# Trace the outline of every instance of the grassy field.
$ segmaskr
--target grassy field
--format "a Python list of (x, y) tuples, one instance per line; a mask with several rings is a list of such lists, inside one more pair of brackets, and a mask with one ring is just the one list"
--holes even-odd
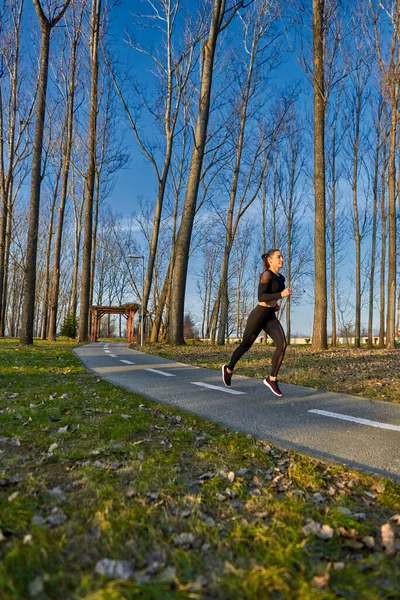
[[(236, 599), (307, 600), (400, 598), (400, 485), (386, 479), (365, 475), (288, 452), (148, 400), (111, 385), (86, 372), (72, 353), (72, 343), (35, 342), (34, 348), (21, 348), (15, 340), (0, 340), (0, 600), (32, 599), (44, 600), (195, 599)], [(223, 354), (206, 359), (218, 361)], [(248, 365), (255, 373), (260, 367)]]
[[(371, 351), (366, 348), (356, 349), (343, 347), (330, 349), (323, 352), (313, 352), (309, 346), (289, 346), (278, 377), (283, 382), (357, 395), (382, 400), (400, 403), (400, 349), (392, 350), (375, 349)], [(200, 366), (218, 369), (228, 361), (236, 345), (222, 346), (190, 345), (177, 347), (155, 344), (146, 346), (146, 351), (177, 360)], [(241, 359), (235, 369), (236, 374), (264, 378), (269, 372), (274, 347), (256, 344)]]

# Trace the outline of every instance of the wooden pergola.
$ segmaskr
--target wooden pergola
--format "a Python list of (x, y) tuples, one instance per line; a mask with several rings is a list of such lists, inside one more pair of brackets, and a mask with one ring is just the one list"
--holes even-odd
[(89, 307), (92, 315), (90, 339), (91, 342), (97, 342), (99, 335), (99, 327), (101, 318), (106, 314), (115, 314), (124, 316), (127, 320), (126, 330), (127, 334), (126, 336), (128, 344), (129, 343), (133, 342), (134, 321), (135, 313), (139, 311), (141, 305), (134, 303), (130, 303), (119, 306), (95, 306), (93, 305)]

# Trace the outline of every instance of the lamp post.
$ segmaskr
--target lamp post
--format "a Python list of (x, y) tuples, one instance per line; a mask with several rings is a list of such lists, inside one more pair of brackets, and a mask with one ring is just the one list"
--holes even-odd
[(143, 346), (144, 340), (144, 256), (140, 254), (129, 254), (128, 257), (132, 259), (141, 259), (142, 261), (142, 288), (141, 309), (141, 340), (140, 345)]

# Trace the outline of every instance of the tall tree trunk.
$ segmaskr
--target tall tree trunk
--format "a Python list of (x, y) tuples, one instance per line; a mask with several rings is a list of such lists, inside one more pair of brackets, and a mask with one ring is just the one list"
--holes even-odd
[(80, 207), (76, 214), (75, 221), (74, 255), (73, 262), (72, 280), (71, 295), (70, 308), (70, 312), (75, 318), (77, 313), (78, 290), (79, 268), (80, 250), (82, 230), (82, 216), (84, 205), (84, 199), (83, 199)]
[(396, 101), (392, 101), (392, 109), (390, 133), (389, 148), (388, 175), (388, 225), (389, 239), (388, 262), (387, 316), (386, 335), (386, 349), (395, 349), (396, 287), (396, 255), (397, 251), (396, 242), (397, 229), (396, 222), (396, 147), (398, 112), (398, 102), (396, 93)]
[(29, 220), (24, 287), (23, 309), (20, 338), (21, 345), (33, 345), (34, 310), (35, 306), (36, 272), (38, 229), (40, 199), (42, 156), (43, 139), (47, 88), (49, 53), (51, 28), (49, 22), (46, 20), (41, 22), (41, 29), (42, 33), (39, 82), (33, 155), (32, 163)]
[(28, 237), (27, 242), (23, 305), (20, 339), (20, 343), (24, 345), (33, 345), (33, 336), (35, 301), (37, 249), (40, 198), (43, 138), (47, 90), (50, 41), (51, 31), (63, 16), (71, 0), (66, 0), (56, 16), (50, 21), (46, 18), (39, 0), (33, 0), (40, 23), (41, 29), (41, 49), (38, 92), (32, 164), (29, 220)]
[(24, 0), (13, 2), (13, 38), (9, 42), (13, 45), (12, 54), (12, 64), (10, 68), (10, 98), (7, 111), (8, 117), (8, 157), (7, 174), (4, 165), (5, 138), (3, 110), (3, 100), (2, 91), (0, 85), (0, 336), (5, 337), (5, 324), (7, 293), (8, 269), (8, 256), (9, 240), (7, 240), (7, 234), (11, 227), (12, 214), (10, 210), (12, 203), (14, 183), (15, 152), (16, 140), (16, 130), (18, 99), (18, 93), (20, 88), (19, 71), (21, 27), (21, 23), (24, 4)]
[(353, 146), (353, 178), (352, 182), (353, 204), (354, 226), (355, 237), (356, 259), (355, 268), (356, 266), (355, 280), (356, 285), (355, 312), (355, 347), (360, 348), (361, 318), (361, 239), (359, 223), (358, 200), (357, 194), (358, 188), (358, 167), (359, 159), (358, 155), (359, 147), (360, 118), (361, 114), (361, 99), (359, 91), (357, 89), (357, 95), (355, 121), (355, 136)]
[(95, 180), (96, 160), (97, 99), (98, 95), (98, 76), (99, 62), (98, 51), (101, 5), (101, 0), (92, 0), (91, 29), (90, 43), (91, 65), (91, 84), (90, 107), (88, 162), (86, 181), (84, 233), (82, 260), (79, 330), (78, 335), (78, 341), (83, 342), (88, 340), (88, 325), (90, 293), (93, 216), (93, 207)]
[[(237, 228), (238, 220), (234, 223), (234, 212), (237, 195), (239, 179), (241, 168), (245, 132), (247, 121), (249, 100), (251, 92), (254, 93), (252, 85), (254, 66), (258, 50), (261, 32), (260, 25), (263, 13), (260, 9), (255, 26), (247, 71), (246, 83), (242, 97), (243, 97), (240, 114), (240, 119), (234, 170), (233, 175), (226, 221), (226, 228), (225, 245), (222, 263), (220, 287), (221, 291), (220, 296), (220, 309), (218, 339), (217, 342), (220, 346), (225, 344), (225, 330), (228, 324), (228, 312), (229, 308), (228, 289), (228, 282), (229, 262), (232, 246)], [(263, 176), (261, 185), (266, 180)]]
[(100, 177), (98, 172), (96, 170), (96, 176), (95, 197), (93, 217), (92, 245), (91, 269), (90, 271), (91, 275), (90, 282), (89, 303), (93, 305), (93, 293), (95, 277), (96, 261), (97, 237), (98, 220), (99, 212), (100, 190)]
[(5, 137), (4, 133), (3, 104), (3, 99), (1, 85), (0, 86), (0, 336), (4, 338), (5, 328), (5, 313), (3, 301), (4, 289), (5, 252), (7, 221), (7, 198), (5, 180), (4, 147), (4, 141)]
[[(370, 0), (370, 5), (374, 30), (377, 57), (384, 84), (384, 90), (390, 101), (391, 116), (390, 121), (388, 168), (388, 228), (389, 240), (387, 306), (386, 339), (386, 348), (395, 349), (396, 276), (397, 229), (396, 218), (396, 154), (399, 100), (400, 72), (400, 1), (396, 0), (388, 10), (379, 2), (377, 6)], [(385, 14), (392, 29), (392, 36), (390, 50), (387, 54), (387, 58), (383, 59), (380, 37), (381, 33), (378, 28), (379, 11)], [(386, 46), (388, 36), (385, 28), (383, 38)]]
[(313, 0), (313, 24), (314, 86), (314, 175), (315, 209), (314, 252), (315, 272), (315, 298), (312, 346), (314, 350), (322, 350), (327, 348), (327, 288), (326, 265), (326, 241), (325, 236), (326, 230), (325, 215), (326, 211), (325, 190), (325, 115), (326, 109), (324, 63), (324, 14), (325, 0)]
[(83, 10), (78, 23), (78, 32), (74, 31), (73, 35), (71, 50), (71, 60), (68, 91), (67, 106), (65, 121), (66, 136), (63, 154), (63, 167), (61, 193), (54, 250), (50, 315), (49, 334), (49, 338), (54, 341), (56, 340), (57, 319), (59, 287), (60, 283), (60, 268), (63, 228), (66, 202), (67, 198), (69, 175), (70, 169), (72, 148), (73, 128), (76, 81), (77, 55), (79, 36)]
[(332, 161), (331, 174), (332, 178), (331, 189), (331, 318), (332, 338), (331, 343), (334, 348), (337, 344), (337, 333), (336, 310), (336, 258), (335, 254), (336, 250), (336, 126), (332, 142)]
[(379, 330), (379, 345), (384, 347), (385, 327), (385, 282), (386, 256), (387, 234), (387, 220), (385, 195), (386, 189), (387, 163), (387, 136), (385, 135), (383, 142), (383, 155), (381, 181), (381, 252), (380, 275), (380, 297), (379, 320), (380, 325)]
[(44, 281), (44, 293), (42, 311), (42, 324), (41, 337), (43, 340), (47, 339), (49, 318), (49, 308), (50, 286), (50, 272), (51, 252), (54, 223), (54, 215), (56, 199), (58, 190), (59, 176), (57, 176), (55, 184), (55, 189), (50, 209), (49, 222), (49, 227), (46, 252), (46, 259)]
[(369, 277), (370, 281), (369, 292), (369, 304), (368, 327), (368, 335), (367, 348), (373, 348), (373, 316), (375, 265), (376, 265), (376, 248), (377, 226), (378, 187), (379, 179), (380, 136), (381, 128), (382, 103), (379, 104), (378, 112), (377, 132), (375, 154), (373, 189), (373, 218), (372, 229), (371, 252), (371, 264)]
[(171, 312), (169, 325), (168, 338), (169, 343), (177, 345), (184, 344), (183, 326), (184, 318), (184, 306), (189, 252), (199, 185), (203, 161), (208, 126), (214, 59), (217, 41), (221, 29), (225, 8), (225, 0), (214, 0), (209, 37), (203, 44), (202, 57), (202, 69), (200, 95), (193, 149), (180, 227), (176, 242), (175, 264), (173, 278), (171, 304)]

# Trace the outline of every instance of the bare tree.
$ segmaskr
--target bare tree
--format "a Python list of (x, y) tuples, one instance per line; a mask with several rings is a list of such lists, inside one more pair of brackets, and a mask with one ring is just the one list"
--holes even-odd
[(370, 283), (369, 288), (369, 303), (368, 326), (368, 340), (367, 344), (368, 348), (373, 348), (373, 321), (374, 303), (376, 256), (377, 222), (378, 220), (378, 204), (379, 172), (382, 141), (382, 126), (383, 104), (383, 100), (380, 96), (377, 108), (375, 131), (375, 145), (374, 162), (373, 181), (372, 185), (373, 189), (373, 207), (372, 224), (371, 257), (369, 279)]
[(211, 22), (208, 37), (203, 43), (201, 81), (198, 110), (194, 138), (194, 145), (192, 155), (181, 222), (176, 242), (175, 266), (173, 275), (171, 305), (172, 308), (168, 334), (169, 342), (173, 344), (184, 344), (183, 329), (184, 305), (189, 252), (199, 186), (201, 175), (208, 124), (210, 105), (214, 61), (218, 38), (221, 32), (229, 25), (235, 14), (244, 4), (243, 0), (237, 2), (230, 7), (226, 8), (226, 0), (214, 0), (212, 11)]
[[(304, 215), (304, 186), (299, 185), (299, 180), (303, 172), (305, 160), (304, 155), (304, 139), (301, 134), (301, 124), (294, 111), (294, 107), (292, 105), (285, 123), (285, 139), (281, 141), (284, 145), (281, 168), (278, 181), (280, 202), (285, 216), (286, 224), (286, 286), (291, 287), (300, 275), (306, 251), (304, 244), (299, 249), (299, 227)], [(291, 311), (292, 299), (289, 295), (284, 303), (286, 322), (286, 336), (290, 344), (291, 332)]]
[(78, 337), (79, 341), (87, 341), (88, 337), (88, 323), (90, 294), (91, 272), (92, 237), (93, 225), (93, 205), (95, 189), (96, 156), (97, 140), (96, 132), (97, 128), (99, 53), (98, 51), (101, 9), (102, 0), (92, 0), (90, 44), (91, 76), (90, 109), (88, 155), (88, 162), (86, 180), (84, 226), (80, 301), (80, 312)]
[(333, 347), (337, 345), (336, 283), (337, 255), (337, 228), (338, 182), (341, 174), (341, 170), (338, 166), (337, 161), (342, 141), (343, 141), (345, 130), (339, 131), (339, 118), (343, 89), (343, 85), (340, 85), (337, 91), (331, 121), (328, 125), (328, 129), (330, 136), (330, 148), (328, 154), (328, 159), (330, 170), (329, 174), (330, 178), (329, 186), (330, 196), (330, 227), (328, 227), (328, 233), (330, 233), (330, 267), (331, 271), (330, 278), (331, 310), (331, 342)]
[(65, 0), (60, 9), (59, 2), (47, 1), (48, 17), (45, 13), (40, 0), (33, 0), (41, 29), (41, 48), (38, 95), (37, 99), (35, 132), (32, 165), (29, 224), (26, 257), (26, 267), (24, 285), (24, 296), (20, 340), (21, 344), (28, 345), (33, 344), (33, 334), (35, 299), (36, 271), (38, 227), (40, 199), (40, 190), (42, 177), (41, 166), (46, 101), (51, 31), (61, 19), (68, 7), (70, 0)]
[[(385, 329), (385, 316), (386, 296), (385, 292), (386, 288), (385, 284), (386, 280), (386, 258), (387, 236), (387, 213), (386, 190), (386, 183), (388, 175), (388, 141), (389, 135), (388, 128), (384, 126), (382, 144), (382, 156), (381, 179), (380, 209), (381, 227), (381, 250), (380, 273), (380, 293), (379, 316), (379, 345), (384, 347)], [(388, 119), (384, 108), (385, 125)]]
[(325, 240), (326, 230), (325, 220), (326, 216), (325, 181), (325, 128), (326, 94), (324, 54), (325, 36), (325, 0), (313, 0), (313, 23), (314, 65), (313, 77), (314, 87), (314, 181), (315, 203), (314, 248), (315, 274), (315, 294), (314, 317), (312, 340), (312, 346), (314, 350), (322, 350), (327, 348), (327, 288), (326, 265), (326, 244)]
[[(360, 185), (360, 172), (364, 164), (362, 157), (366, 149), (366, 142), (368, 145), (368, 137), (362, 127), (368, 98), (368, 91), (367, 86), (371, 72), (371, 61), (366, 51), (365, 44), (365, 31), (357, 24), (354, 28), (354, 36), (352, 42), (353, 51), (347, 48), (347, 59), (350, 81), (347, 104), (348, 108), (347, 125), (352, 156), (352, 166), (350, 170), (349, 178), (352, 190), (353, 208), (353, 219), (355, 246), (356, 253), (355, 260), (355, 347), (360, 347), (361, 327), (361, 244), (365, 231), (367, 210), (362, 211), (358, 193)], [(359, 23), (359, 15), (355, 14), (355, 20)]]
[(0, 31), (0, 336), (5, 336), (5, 327), (7, 304), (8, 282), (8, 269), (11, 241), (10, 232), (12, 227), (13, 209), (15, 198), (15, 189), (19, 187), (18, 179), (23, 180), (27, 174), (27, 168), (24, 162), (29, 142), (29, 127), (34, 106), (36, 91), (35, 89), (27, 101), (24, 97), (25, 91), (21, 83), (21, 29), (24, 0), (9, 0), (3, 4), (4, 11), (0, 11), (1, 26)]
[(150, 13), (145, 15), (134, 15), (136, 27), (152, 27), (160, 32), (162, 43), (158, 48), (166, 48), (163, 54), (149, 50), (138, 42), (135, 35), (127, 34), (127, 44), (137, 52), (150, 58), (160, 92), (151, 105), (144, 96), (143, 89), (135, 84), (136, 101), (141, 101), (139, 115), (145, 108), (156, 121), (163, 135), (163, 152), (158, 160), (156, 150), (160, 137), (157, 144), (145, 139), (134, 111), (129, 106), (126, 94), (119, 83), (107, 57), (106, 58), (116, 89), (142, 153), (154, 168), (157, 184), (157, 196), (153, 218), (153, 225), (149, 245), (148, 263), (146, 273), (143, 303), (144, 310), (146, 314), (149, 301), (158, 244), (163, 205), (171, 163), (173, 147), (182, 99), (193, 65), (194, 49), (203, 36), (204, 18), (200, 18), (193, 34), (185, 33), (183, 45), (181, 33), (176, 29), (181, 0), (162, 0), (159, 7), (149, 0)]
[[(399, 0), (391, 2), (380, 2), (376, 8), (371, 0), (370, 6), (374, 30), (375, 45), (380, 69), (385, 86), (384, 92), (390, 103), (391, 115), (389, 141), (388, 170), (388, 225), (389, 241), (388, 272), (387, 315), (386, 338), (386, 348), (395, 349), (396, 273), (397, 232), (396, 219), (396, 161), (400, 75), (400, 5)], [(389, 39), (386, 26), (390, 26), (391, 34), (390, 46), (386, 51), (385, 40)], [(382, 14), (386, 19), (383, 32), (379, 31), (378, 25), (382, 18)]]
[[(49, 336), (54, 342), (56, 339), (57, 319), (60, 278), (60, 263), (64, 218), (68, 187), (73, 137), (73, 128), (77, 79), (79, 45), (82, 34), (82, 23), (86, 0), (81, 0), (77, 2), (73, 2), (70, 13), (70, 17), (67, 21), (66, 32), (69, 40), (70, 52), (69, 59), (66, 59), (66, 65), (61, 67), (61, 76), (64, 86), (65, 108), (65, 120), (64, 127), (66, 132), (61, 156), (62, 174), (61, 191), (58, 210), (57, 226), (54, 249), (50, 310)], [(63, 48), (63, 55), (67, 50)]]
[[(243, 84), (240, 88), (238, 95), (241, 100), (239, 106), (235, 109), (239, 116), (238, 131), (236, 145), (235, 161), (225, 221), (226, 234), (221, 273), (220, 294), (220, 311), (218, 337), (218, 344), (223, 345), (225, 341), (225, 332), (228, 321), (228, 274), (230, 254), (240, 220), (257, 197), (265, 177), (270, 152), (280, 128), (282, 117), (276, 110), (273, 132), (259, 131), (259, 144), (250, 150), (247, 143), (248, 159), (250, 166), (242, 184), (242, 191), (238, 194), (238, 188), (241, 178), (243, 153), (245, 146), (245, 135), (249, 122), (252, 110), (250, 103), (255, 98), (261, 82), (265, 85), (265, 78), (268, 71), (277, 60), (278, 51), (275, 47), (278, 32), (273, 28), (278, 13), (268, 4), (256, 2), (253, 11), (249, 12), (242, 20), (244, 27), (245, 62)], [(274, 53), (270, 52), (269, 44), (274, 40)], [(256, 173), (259, 161), (261, 172)], [(283, 116), (286, 110), (282, 110)]]

